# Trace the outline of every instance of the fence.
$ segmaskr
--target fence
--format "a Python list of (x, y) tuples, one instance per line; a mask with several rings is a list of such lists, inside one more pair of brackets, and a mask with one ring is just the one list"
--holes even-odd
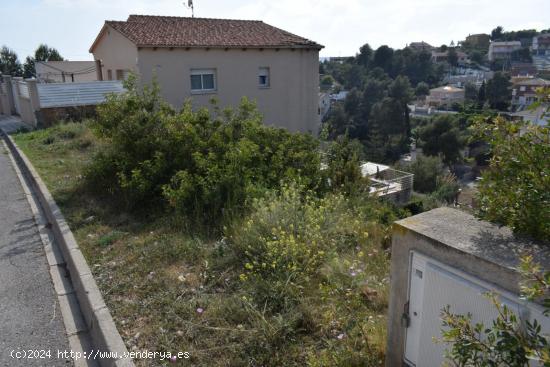
[(405, 203), (409, 201), (412, 195), (414, 176), (413, 174), (392, 169), (388, 169), (370, 177), (370, 192), (380, 197), (384, 197), (398, 204)]
[(57, 119), (73, 118), (94, 112), (97, 105), (103, 103), (107, 95), (111, 93), (122, 93), (124, 89), (120, 81), (104, 81), (73, 83), (58, 83), (40, 84), (34, 79), (15, 78), (10, 76), (0, 76), (0, 114), (9, 115), (19, 115), (24, 122), (34, 127), (49, 125)]

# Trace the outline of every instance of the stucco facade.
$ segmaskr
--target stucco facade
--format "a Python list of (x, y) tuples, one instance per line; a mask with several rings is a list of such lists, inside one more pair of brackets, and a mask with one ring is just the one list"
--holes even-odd
[[(319, 125), (318, 99), (319, 83), (318, 71), (319, 59), (319, 50), (311, 47), (278, 48), (242, 47), (139, 47), (107, 24), (92, 48), (95, 61), (100, 61), (104, 81), (110, 75), (116, 80), (117, 70), (127, 70), (136, 72), (143, 83), (150, 83), (155, 75), (159, 83), (163, 97), (176, 108), (181, 107), (186, 100), (191, 99), (194, 108), (210, 106), (210, 99), (217, 98), (220, 107), (237, 106), (244, 95), (256, 102), (266, 124), (286, 128), (291, 131), (318, 133)], [(191, 91), (191, 74), (196, 70), (209, 70), (214, 72), (215, 86), (214, 90), (204, 91)], [(261, 85), (258, 78), (261, 72), (268, 73), (268, 85)]]
[(131, 71), (135, 73), (140, 73), (137, 66), (138, 58), (138, 51), (136, 45), (134, 44), (119, 32), (107, 25), (99, 36), (93, 51), (94, 61), (101, 61), (101, 76), (97, 80), (116, 80), (117, 70), (124, 71)]

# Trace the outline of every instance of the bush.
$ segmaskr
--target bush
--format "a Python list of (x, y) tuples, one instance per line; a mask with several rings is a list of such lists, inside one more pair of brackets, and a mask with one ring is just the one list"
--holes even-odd
[(368, 179), (363, 177), (361, 169), (361, 161), (363, 150), (361, 143), (357, 140), (350, 140), (348, 135), (337, 137), (335, 141), (331, 142), (326, 155), (327, 176), (330, 184), (333, 189), (341, 191), (347, 194), (358, 193), (368, 191)]
[(428, 124), (418, 129), (418, 135), (420, 139), (424, 155), (435, 156), (441, 155), (444, 163), (448, 165), (458, 162), (462, 159), (461, 151), (464, 147), (466, 142), (465, 132), (460, 129), (460, 122), (457, 117), (449, 115), (442, 115), (432, 118)]
[[(298, 296), (302, 290), (317, 273), (324, 262), (337, 254), (338, 250), (351, 249), (358, 244), (365, 243), (368, 237), (367, 223), (359, 221), (357, 215), (349, 206), (349, 200), (338, 194), (324, 198), (317, 198), (311, 193), (302, 194), (302, 190), (293, 185), (284, 187), (280, 195), (274, 194), (264, 199), (257, 200), (253, 205), (254, 213), (244, 221), (244, 225), (240, 226), (230, 233), (230, 238), (236, 257), (243, 265), (242, 281), (267, 282), (270, 292), (259, 295), (258, 303), (278, 296)], [(275, 287), (278, 291), (272, 292)]]
[(436, 156), (434, 157), (419, 155), (416, 160), (406, 167), (400, 167), (398, 168), (414, 174), (414, 190), (421, 193), (430, 193), (436, 190), (438, 177), (443, 174), (443, 164), (440, 158)]
[(490, 145), (492, 157), (488, 169), (484, 171), (479, 187), (480, 217), (492, 221), (509, 226), (516, 232), (526, 234), (546, 242), (550, 237), (550, 132), (548, 127), (525, 124), (517, 122), (510, 123), (501, 118), (495, 119), (481, 119), (477, 121), (475, 127), (477, 138), (484, 140)]
[[(272, 192), (264, 198), (256, 200), (252, 206), (252, 212), (242, 221), (237, 221), (226, 230), (232, 265), (239, 271), (246, 304), (252, 314), (259, 314), (266, 331), (251, 340), (249, 353), (268, 366), (276, 358), (282, 366), (291, 360), (281, 361), (277, 351), (286, 350), (285, 354), (307, 356), (305, 360), (292, 357), (292, 365), (331, 366), (335, 363), (342, 365), (378, 365), (382, 364), (385, 341), (384, 319), (380, 318), (387, 304), (388, 257), (382, 246), (389, 230), (389, 225), (395, 218), (392, 209), (384, 206), (376, 200), (362, 197), (347, 198), (341, 194), (328, 194), (322, 199), (293, 183), (283, 187), (280, 193)], [(299, 350), (290, 350), (284, 345), (299, 337), (301, 341)]]
[(436, 200), (450, 204), (454, 203), (457, 199), (460, 191), (460, 186), (456, 178), (453, 174), (446, 174), (437, 178), (437, 186), (436, 190), (431, 194)]
[(158, 207), (167, 203), (180, 213), (201, 221), (215, 220), (241, 209), (253, 198), (272, 188), (278, 187), (281, 181), (287, 179), (298, 180), (309, 189), (317, 189), (323, 182), (320, 171), (320, 159), (317, 142), (312, 136), (304, 134), (293, 134), (283, 129), (264, 126), (260, 115), (253, 104), (244, 98), (237, 110), (227, 109), (221, 112), (213, 101), (212, 111), (204, 109), (194, 112), (189, 102), (178, 112), (161, 100), (157, 83), (139, 90), (133, 77), (127, 84), (128, 91), (121, 95), (110, 95), (107, 102), (98, 108), (98, 119), (94, 127), (96, 133), (104, 142), (106, 147), (95, 159), (86, 174), (90, 186), (121, 198), (129, 208)]

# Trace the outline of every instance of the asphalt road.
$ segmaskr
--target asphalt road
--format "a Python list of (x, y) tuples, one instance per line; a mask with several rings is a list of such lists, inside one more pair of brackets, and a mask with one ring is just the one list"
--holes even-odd
[[(57, 351), (70, 350), (58, 301), (53, 287), (43, 246), (28, 203), (4, 144), (0, 140), (0, 366), (72, 366), (71, 360), (57, 359)], [(13, 359), (10, 355), (13, 351), (42, 358)], [(50, 358), (46, 355), (49, 350)]]

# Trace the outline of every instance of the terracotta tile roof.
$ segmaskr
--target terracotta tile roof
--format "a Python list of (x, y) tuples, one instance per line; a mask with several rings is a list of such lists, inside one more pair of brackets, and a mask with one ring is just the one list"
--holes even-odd
[(314, 42), (269, 25), (260, 21), (179, 17), (161, 16), (130, 15), (127, 21), (106, 21), (105, 23), (118, 31), (139, 47), (197, 47), (230, 48), (309, 48), (320, 49), (324, 47)]

